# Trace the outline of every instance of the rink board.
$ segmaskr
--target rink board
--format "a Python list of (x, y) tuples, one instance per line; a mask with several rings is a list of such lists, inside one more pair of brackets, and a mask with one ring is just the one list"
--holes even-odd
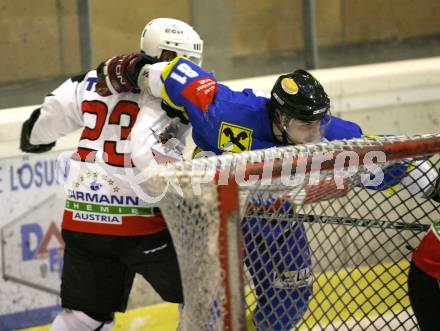
[(58, 295), (60, 286), (60, 278), (63, 259), (63, 246), (60, 227), (64, 203), (63, 176), (58, 166), (57, 157), (58, 153), (49, 153), (42, 155), (32, 155), (0, 159), (0, 208), (1, 212), (0, 225), (1, 244), (0, 249), (1, 266), (0, 289), (0, 331), (49, 323), (60, 309)]

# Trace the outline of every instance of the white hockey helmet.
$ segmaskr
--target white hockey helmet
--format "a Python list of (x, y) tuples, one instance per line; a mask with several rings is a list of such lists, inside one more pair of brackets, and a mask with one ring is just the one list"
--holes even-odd
[(140, 50), (148, 55), (159, 59), (163, 50), (167, 50), (176, 52), (178, 56), (185, 56), (197, 65), (201, 65), (202, 61), (203, 39), (202, 41), (199, 35), (191, 26), (184, 22), (179, 20), (168, 18), (158, 18), (149, 22), (145, 27), (141, 36)]

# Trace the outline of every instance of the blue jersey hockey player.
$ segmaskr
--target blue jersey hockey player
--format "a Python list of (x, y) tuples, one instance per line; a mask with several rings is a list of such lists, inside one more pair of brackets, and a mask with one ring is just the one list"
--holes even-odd
[[(361, 137), (362, 133), (359, 125), (329, 115), (330, 101), (321, 84), (308, 72), (300, 70), (279, 77), (272, 90), (270, 98), (254, 93), (250, 88), (237, 93), (224, 85), (218, 83), (213, 75), (205, 71), (187, 59), (179, 57), (165, 67), (161, 64), (148, 65), (148, 88), (155, 94), (162, 97), (167, 111), (180, 117), (184, 121), (189, 121), (193, 127), (193, 139), (200, 150), (213, 152), (219, 154), (226, 152), (238, 152), (294, 144), (317, 142), (323, 139), (331, 140)], [(252, 277), (258, 301), (254, 316), (254, 322), (260, 330), (287, 330), (293, 327), (307, 310), (309, 296), (312, 292), (310, 274), (311, 259), (304, 226), (287, 222), (272, 223), (250, 220), (241, 224), (246, 247), (245, 262)], [(122, 57), (119, 64), (124, 68), (139, 66), (136, 62), (125, 63)], [(113, 76), (113, 88), (117, 91), (122, 89)], [(255, 236), (259, 236), (262, 245), (255, 245)], [(145, 80), (137, 85), (146, 87)], [(139, 77), (145, 77), (141, 70)], [(131, 81), (128, 76), (125, 82)], [(156, 85), (164, 85), (162, 89)], [(160, 70), (160, 80), (157, 78)], [(279, 247), (284, 247), (281, 253)]]

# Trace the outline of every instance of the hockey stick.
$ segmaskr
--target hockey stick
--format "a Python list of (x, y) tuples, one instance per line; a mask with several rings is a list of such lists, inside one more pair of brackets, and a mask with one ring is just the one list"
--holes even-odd
[(406, 230), (416, 232), (423, 232), (429, 229), (430, 225), (417, 223), (408, 223), (401, 221), (388, 221), (382, 220), (360, 219), (348, 217), (331, 216), (323, 215), (314, 215), (300, 214), (289, 212), (289, 216), (285, 214), (281, 215), (269, 215), (268, 213), (252, 211), (248, 213), (247, 217), (255, 217), (256, 215), (266, 217), (267, 220), (290, 221), (309, 223), (313, 223), (325, 225), (331, 224), (332, 225), (340, 225), (360, 227), (385, 229), (402, 230)]

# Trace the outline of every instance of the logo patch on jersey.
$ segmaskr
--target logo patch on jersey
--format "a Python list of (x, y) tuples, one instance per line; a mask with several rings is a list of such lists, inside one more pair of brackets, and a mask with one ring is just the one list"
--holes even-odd
[(222, 122), (219, 132), (218, 145), (218, 149), (229, 152), (239, 152), (248, 151), (251, 149), (252, 141), (252, 137), (253, 131), (252, 129), (240, 126), (225, 122)]
[(99, 214), (95, 214), (84, 212), (75, 212), (73, 215), (72, 219), (76, 221), (90, 222), (97, 223), (118, 224), (122, 224), (122, 218), (119, 216), (109, 215)]
[(98, 191), (103, 187), (103, 183), (107, 184), (110, 191), (116, 193), (120, 191), (120, 188), (115, 184), (114, 180), (105, 175), (101, 175), (97, 172), (93, 172), (89, 171), (87, 174), (81, 175), (73, 184), (73, 189), (78, 189), (82, 185), (87, 185), (93, 191)]
[(93, 191), (98, 191), (102, 186), (102, 184), (100, 183), (95, 180), (91, 182), (90, 185), (90, 189)]
[(185, 87), (182, 91), (182, 96), (192, 103), (203, 112), (208, 112), (208, 107), (212, 102), (217, 90), (216, 87), (216, 82), (213, 78), (205, 77), (203, 78), (195, 79)]
[(275, 288), (290, 289), (294, 289), (306, 286), (310, 286), (312, 282), (313, 276), (309, 268), (305, 266), (305, 268), (299, 270), (289, 271), (285, 271), (279, 274), (276, 271), (274, 274), (273, 281), (273, 285)]
[(291, 78), (290, 78), (287, 77), (282, 79), (281, 84), (282, 87), (285, 92), (292, 95), (297, 94), (299, 90), (299, 88), (295, 81)]

